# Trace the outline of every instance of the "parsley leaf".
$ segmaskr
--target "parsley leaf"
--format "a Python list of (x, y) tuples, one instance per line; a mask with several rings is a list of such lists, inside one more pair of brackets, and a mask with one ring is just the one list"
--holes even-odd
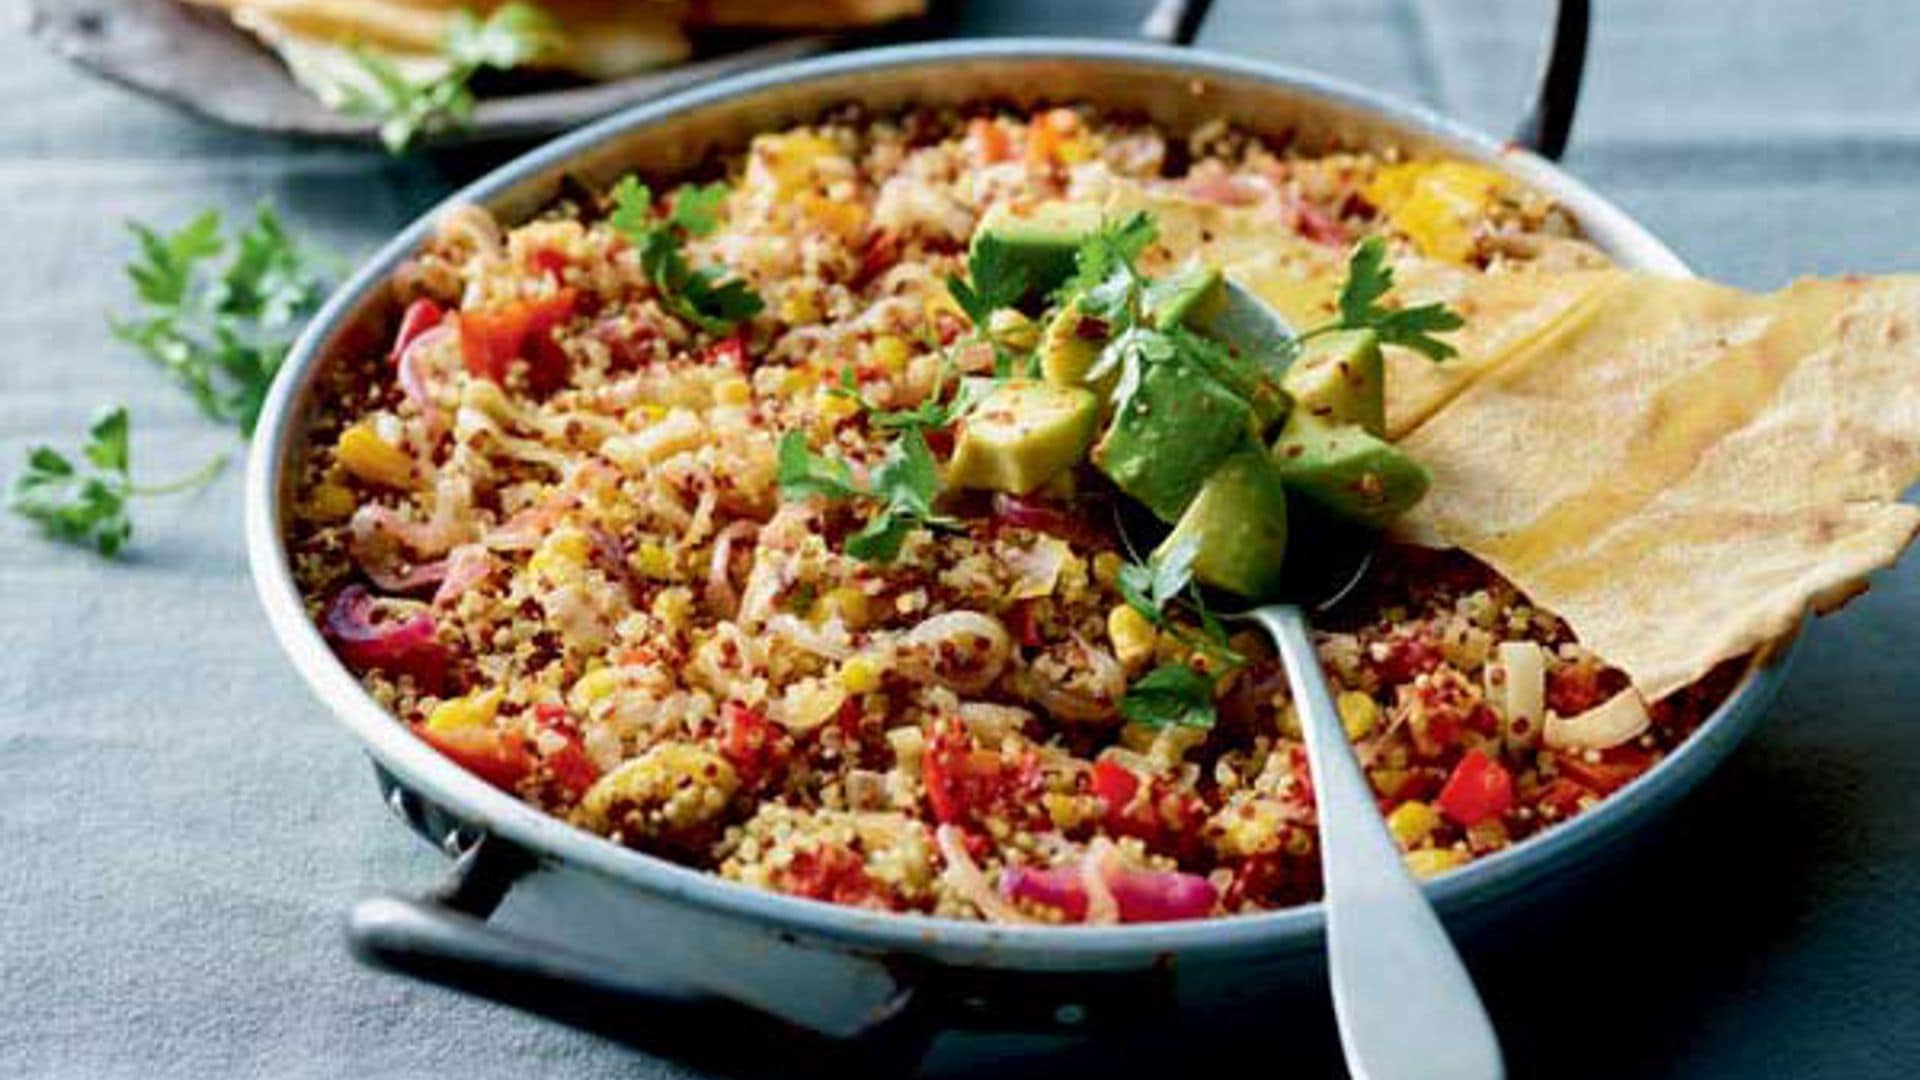
[(794, 499), (816, 495), (831, 499), (847, 498), (865, 494), (855, 481), (846, 461), (817, 454), (811, 450), (803, 433), (796, 430), (784, 434), (778, 448), (776, 480), (783, 497)]
[[(1157, 236), (1157, 225), (1151, 214), (1143, 209), (1118, 222), (1106, 222), (1082, 243), (1075, 254), (1075, 272), (1056, 292), (1057, 297), (1064, 299), (1106, 288), (1109, 299), (1118, 287), (1116, 277), (1131, 281), (1138, 278), (1132, 271), (1133, 264)], [(1095, 305), (1100, 307), (1101, 301), (1096, 298)]]
[(847, 463), (809, 450), (803, 433), (791, 430), (782, 438), (777, 457), (777, 482), (784, 498), (800, 498), (816, 495), (831, 499), (866, 498), (881, 504), (861, 529), (846, 540), (845, 551), (850, 557), (870, 562), (889, 562), (896, 558), (905, 539), (917, 527), (951, 525), (952, 519), (935, 514), (932, 504), (939, 491), (939, 468), (919, 429), (910, 427), (890, 449), (886, 458), (873, 470), (870, 487), (863, 489), (857, 484)]
[(679, 190), (669, 214), (663, 221), (653, 214), (651, 189), (631, 176), (625, 176), (613, 188), (609, 224), (636, 246), (642, 267), (670, 312), (715, 335), (729, 333), (737, 324), (763, 311), (763, 301), (743, 279), (727, 279), (725, 270), (715, 267), (692, 268), (685, 258), (678, 232), (694, 236), (707, 235), (719, 226), (719, 208), (728, 193), (724, 184), (688, 185)]
[(1431, 335), (1458, 329), (1465, 324), (1460, 315), (1438, 302), (1404, 308), (1389, 308), (1379, 303), (1393, 287), (1394, 271), (1385, 261), (1386, 246), (1378, 236), (1371, 236), (1357, 244), (1349, 258), (1348, 275), (1338, 299), (1339, 321), (1319, 330), (1372, 329), (1383, 343), (1409, 347), (1438, 362), (1457, 354), (1451, 346)]
[[(138, 318), (110, 320), (113, 333), (167, 370), (210, 418), (234, 423), (250, 433), (272, 380), (285, 357), (298, 324), (316, 307), (327, 284), (318, 259), (293, 240), (271, 208), (262, 204), (251, 222), (228, 240), (221, 235), (221, 217), (209, 210), (173, 233), (163, 234), (135, 221), (127, 224), (138, 242), (138, 253), (126, 270), (145, 309)], [(231, 246), (233, 253), (223, 267), (215, 265)]]
[(1198, 552), (1198, 537), (1189, 536), (1174, 544), (1162, 558), (1157, 552), (1145, 563), (1128, 563), (1119, 570), (1117, 584), (1123, 598), (1127, 604), (1156, 626), (1165, 627), (1168, 621), (1166, 605), (1184, 591), (1191, 580), (1191, 565)]
[(341, 110), (347, 114), (380, 120), (380, 139), (390, 153), (401, 154), (426, 133), (458, 128), (470, 123), (476, 102), (469, 83), (483, 69), (507, 70), (524, 65), (551, 48), (560, 29), (551, 17), (533, 4), (517, 1), (499, 6), (483, 20), (464, 10), (455, 14), (439, 46), (447, 67), (432, 78), (413, 80), (385, 56), (355, 45), (350, 52), (365, 81), (343, 83)]
[(1161, 665), (1132, 684), (1120, 704), (1121, 714), (1129, 721), (1156, 727), (1179, 726), (1211, 728), (1217, 720), (1214, 698), (1215, 682), (1182, 663), (1168, 663)]
[(977, 330), (986, 331), (993, 313), (999, 309), (1013, 307), (1025, 293), (1028, 273), (1014, 259), (1007, 244), (991, 232), (985, 232), (976, 239), (969, 252), (967, 281), (950, 274), (947, 280), (949, 292)]
[(91, 546), (107, 557), (117, 556), (132, 536), (132, 523), (126, 508), (129, 497), (168, 494), (200, 487), (211, 480), (226, 463), (222, 454), (192, 474), (166, 485), (140, 486), (130, 480), (129, 414), (123, 405), (103, 409), (92, 422), (81, 455), (95, 470), (84, 475), (68, 457), (48, 446), (36, 446), (29, 451), (27, 469), (13, 479), (7, 504), (12, 512), (37, 523), (46, 535), (65, 542)]

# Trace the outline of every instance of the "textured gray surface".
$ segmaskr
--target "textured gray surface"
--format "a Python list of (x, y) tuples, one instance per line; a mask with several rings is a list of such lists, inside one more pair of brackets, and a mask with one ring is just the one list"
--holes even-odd
[[(440, 866), (379, 808), (364, 763), (275, 652), (246, 584), (235, 471), (197, 498), (142, 507), (132, 556), (116, 565), (42, 542), (9, 518), (0, 533), (0, 1076), (670, 1076), (674, 1070), (581, 1035), (355, 968), (337, 944), (337, 918), (353, 898), (375, 888), (425, 886)], [(1571, 901), (1556, 902), (1471, 952), (1520, 1075), (1905, 1076), (1920, 1059), (1920, 831), (1911, 820), (1920, 783), (1920, 677), (1910, 665), (1920, 594), (1909, 559), (1843, 615), (1818, 625), (1772, 721), (1649, 845)], [(1900, 1), (1611, 0), (1602, 7), (1586, 99), (1569, 164), (1648, 222), (1708, 275), (1768, 287), (1802, 272), (1913, 267), (1920, 234), (1920, 29)], [(8, 271), (0, 281), (0, 470), (11, 472), (30, 442), (73, 440), (99, 401), (133, 405), (137, 467), (155, 477), (183, 470), (238, 440), (205, 424), (157, 374), (107, 338), (102, 311), (124, 303), (122, 217), (174, 223), (205, 204), (240, 211), (264, 196), (341, 252), (360, 253), (482, 163), (469, 157), (415, 164), (213, 129), (81, 78), (11, 34), (0, 53), (0, 229)], [(1536, 0), (1218, 0), (1206, 45), (1334, 70), (1499, 129), (1511, 122), (1531, 71), (1544, 5)], [(1329, 1073), (1327, 1009), (1306, 996), (1221, 1032), (1061, 1049), (1011, 1041), (945, 1057), (949, 1068), (992, 1062), (998, 1074), (1185, 1072), (1258, 1054), (1299, 1075)], [(1141, 4), (969, 2), (968, 32), (1124, 33)]]

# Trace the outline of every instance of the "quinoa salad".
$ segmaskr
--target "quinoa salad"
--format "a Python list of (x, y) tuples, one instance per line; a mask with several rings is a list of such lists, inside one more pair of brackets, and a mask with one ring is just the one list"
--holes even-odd
[[(1011, 923), (1147, 922), (1256, 912), (1314, 900), (1321, 890), (1312, 791), (1298, 715), (1263, 635), (1220, 624), (1182, 573), (1196, 558), (1132, 552), (1112, 508), (1143, 483), (1082, 432), (1026, 438), (1016, 454), (979, 438), (1008, 382), (1044, 388), (1078, 355), (1077, 380), (1098, 384), (1111, 322), (1097, 305), (1150, 241), (1103, 222), (1110, 257), (1069, 250), (1062, 271), (1086, 280), (1079, 300), (1033, 291), (1052, 249), (979, 243), (984, 222), (1046, 204), (1112, 205), (1115, 196), (1234, 208), (1364, 271), (1367, 259), (1413, 252), (1475, 275), (1519, 272), (1522, 264), (1604, 265), (1557, 206), (1473, 164), (1276, 145), (1219, 124), (1176, 138), (1140, 121), (1068, 108), (830, 115), (815, 125), (762, 135), (686, 184), (640, 174), (605, 189), (573, 186), (536, 219), (509, 229), (476, 208), (457, 209), (395, 278), (389, 325), (323, 374), (285, 529), (310, 616), (369, 693), (426, 742), (480, 778), (608, 840), (761, 889), (864, 908)], [(1734, 684), (1738, 661), (1652, 704), (1499, 576), (1466, 554), (1388, 543), (1364, 586), (1316, 634), (1347, 733), (1412, 872), (1437, 876), (1577, 815), (1650, 768), (1697, 727)], [(1213, 586), (1241, 580), (1202, 553), (1198, 574)], [(1171, 293), (1135, 274), (1145, 304)]]

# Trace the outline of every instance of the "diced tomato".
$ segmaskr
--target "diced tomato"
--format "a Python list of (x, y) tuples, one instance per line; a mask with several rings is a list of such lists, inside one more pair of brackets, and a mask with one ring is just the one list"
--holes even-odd
[(1534, 801), (1540, 808), (1554, 811), (1560, 817), (1568, 816), (1578, 811), (1582, 800), (1595, 796), (1594, 792), (1579, 783), (1564, 777), (1557, 777), (1543, 789)]
[(867, 874), (863, 857), (842, 844), (825, 843), (818, 847), (797, 853), (789, 864), (774, 871), (772, 881), (776, 889), (789, 894), (853, 906), (889, 908), (893, 906), (887, 888)]
[(791, 750), (791, 741), (785, 732), (759, 713), (736, 703), (728, 702), (722, 708), (721, 754), (734, 768), (747, 788), (756, 789), (784, 768)]
[(1439, 649), (1424, 637), (1416, 635), (1410, 636), (1396, 636), (1386, 642), (1383, 656), (1376, 658), (1369, 656), (1369, 662), (1382, 682), (1392, 684), (1411, 682), (1416, 676), (1432, 671), (1444, 659)]
[(530, 252), (526, 260), (528, 267), (536, 273), (550, 275), (558, 280), (569, 263), (568, 258), (560, 252), (546, 248), (537, 248)]
[(968, 136), (979, 149), (982, 163), (993, 164), (1009, 160), (1013, 155), (1011, 140), (1002, 126), (991, 118), (975, 118), (968, 123)]
[(715, 343), (708, 347), (704, 355), (704, 360), (708, 365), (729, 367), (737, 371), (745, 371), (747, 367), (747, 357), (745, 343), (740, 334), (734, 334)]
[(1176, 790), (1156, 778), (1143, 780), (1126, 767), (1104, 760), (1095, 763), (1090, 785), (1093, 793), (1101, 798), (1105, 806), (1105, 825), (1113, 833), (1138, 838), (1150, 848), (1178, 854), (1189, 851), (1197, 844), (1207, 816), (1206, 804), (1192, 794)]
[(411, 302), (405, 310), (389, 358), (391, 363), (396, 364), (409, 345), (427, 331), (440, 324), (444, 317), (444, 311), (434, 300), (421, 298)]
[(923, 436), (930, 451), (937, 457), (943, 459), (950, 458), (956, 442), (955, 425), (950, 424), (945, 426), (923, 429)]
[(1038, 760), (1030, 753), (1010, 762), (998, 752), (977, 748), (964, 726), (956, 721), (943, 728), (929, 743), (922, 758), (922, 778), (934, 816), (941, 823), (982, 826), (995, 815), (1019, 822), (1033, 819), (1033, 797), (1039, 793)]
[(552, 390), (565, 379), (567, 358), (564, 351), (555, 340), (552, 332), (575, 312), (578, 296), (574, 289), (562, 289), (550, 297), (534, 300), (517, 300), (497, 309), (462, 313), (458, 316), (464, 365), (471, 374), (504, 384), (512, 362), (523, 359), (527, 364), (529, 384), (537, 391)]
[(1005, 621), (1015, 640), (1021, 645), (1027, 647), (1037, 647), (1044, 644), (1036, 612), (1036, 603), (1032, 600), (1022, 600), (1014, 603), (1007, 609)]
[(1504, 815), (1513, 804), (1513, 783), (1511, 774), (1502, 764), (1477, 749), (1468, 752), (1458, 764), (1438, 797), (1439, 808), (1448, 816), (1466, 827)]
[(499, 788), (510, 792), (534, 770), (535, 758), (519, 735), (491, 727), (462, 728), (438, 733), (422, 726), (415, 730), (429, 744), (468, 771)]
[(1621, 746), (1602, 752), (1600, 762), (1588, 762), (1581, 754), (1559, 753), (1554, 754), (1558, 772), (1601, 795), (1608, 794), (1627, 784), (1650, 768), (1658, 760), (1653, 752), (1635, 746)]
[(587, 754), (580, 733), (564, 709), (559, 705), (543, 704), (535, 707), (535, 720), (541, 727), (560, 736), (565, 740), (559, 749), (544, 753), (544, 762), (563, 791), (575, 802), (582, 797), (599, 777), (600, 771)]

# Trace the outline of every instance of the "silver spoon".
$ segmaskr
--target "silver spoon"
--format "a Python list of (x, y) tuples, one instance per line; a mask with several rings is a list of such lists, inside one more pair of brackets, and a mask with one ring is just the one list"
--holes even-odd
[[(1323, 613), (1353, 592), (1372, 562), (1374, 537), (1355, 532), (1331, 537), (1319, 549), (1300, 552), (1308, 561), (1297, 574), (1289, 551), (1288, 600), (1227, 615), (1261, 625), (1276, 644), (1304, 730), (1319, 828), (1331, 987), (1345, 1063), (1356, 1080), (1491, 1080), (1505, 1075), (1495, 1031), (1469, 975), (1444, 928), (1411, 875), (1380, 814), (1372, 790), (1353, 753), (1312, 642), (1304, 603)], [(1294, 332), (1258, 298), (1228, 281), (1226, 303), (1203, 331), (1249, 355), (1269, 355)], [(1135, 547), (1145, 524), (1122, 514), (1120, 530), (1129, 547)]]

